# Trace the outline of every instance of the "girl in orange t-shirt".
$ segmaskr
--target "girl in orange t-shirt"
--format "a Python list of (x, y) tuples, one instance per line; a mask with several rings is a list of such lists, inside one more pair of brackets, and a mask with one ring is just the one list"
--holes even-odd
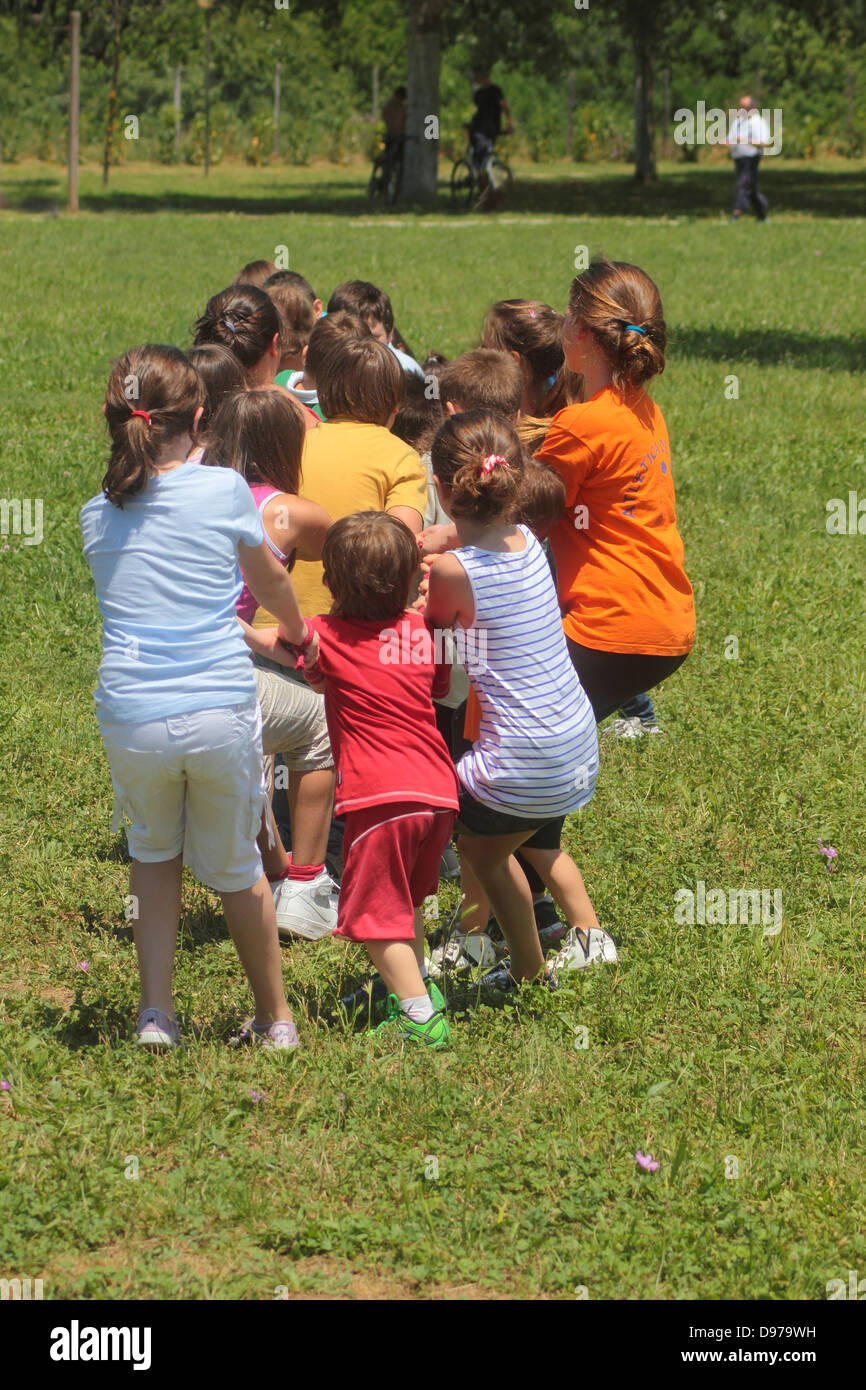
[(574, 280), (562, 336), (567, 367), (584, 375), (584, 400), (558, 412), (536, 457), (553, 468), (566, 487), (566, 514), (550, 533), (568, 650), (598, 721), (665, 679), (682, 664), (695, 642), (695, 615), (692, 589), (684, 569), (683, 544), (677, 526), (669, 440), (661, 411), (643, 389), (644, 383), (663, 370), (666, 330), (659, 293), (653, 281), (638, 267), (600, 259)]

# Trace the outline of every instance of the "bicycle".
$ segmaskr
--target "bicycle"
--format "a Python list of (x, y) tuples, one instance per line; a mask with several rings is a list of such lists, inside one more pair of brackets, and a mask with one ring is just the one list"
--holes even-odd
[(473, 158), (472, 144), (470, 139), (465, 156), (454, 162), (450, 180), (451, 196), (454, 203), (464, 202), (469, 207), (477, 195), (479, 202), (495, 203), (513, 186), (513, 175), (509, 165), (495, 154), (495, 148), (491, 148), (485, 159), (480, 172)]
[(388, 206), (392, 206), (397, 198), (402, 180), (403, 170), (403, 143), (384, 141), (374, 159), (373, 166), (368, 186), (368, 197), (372, 200), (382, 196)]

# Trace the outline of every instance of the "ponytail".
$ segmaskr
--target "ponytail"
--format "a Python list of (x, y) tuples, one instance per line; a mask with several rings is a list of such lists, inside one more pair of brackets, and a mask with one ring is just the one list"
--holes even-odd
[(641, 388), (645, 382), (665, 370), (666, 327), (659, 291), (652, 279), (636, 265), (599, 259), (572, 282), (568, 312), (570, 325), (581, 324), (591, 332), (610, 363), (613, 385), (621, 393)]
[(154, 471), (155, 460), (170, 440), (193, 432), (196, 411), (203, 401), (204, 393), (197, 373), (180, 350), (171, 346), (144, 345), (128, 351), (116, 362), (108, 382), (105, 404), (105, 417), (111, 441), (111, 450), (101, 489), (107, 499), (118, 506), (141, 491)]
[(454, 518), (483, 522), (507, 519), (515, 504), (524, 464), (523, 452), (515, 429), (501, 416), (487, 410), (472, 410), (448, 418), (438, 431), (432, 445), (431, 456), (434, 475), (450, 490), (449, 511)]

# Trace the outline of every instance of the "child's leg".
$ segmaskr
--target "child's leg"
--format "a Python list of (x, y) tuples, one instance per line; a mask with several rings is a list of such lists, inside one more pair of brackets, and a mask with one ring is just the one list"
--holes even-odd
[(461, 833), (458, 844), (460, 854), (470, 865), (487, 895), (508, 944), (511, 956), (510, 973), (516, 981), (532, 980), (542, 971), (544, 963), (534, 918), (532, 895), (525, 875), (514, 857), (514, 851), (533, 835), (532, 829), (504, 836), (472, 836)]
[(133, 928), (140, 978), (140, 996), (139, 1011), (157, 1009), (170, 1016), (174, 1015), (171, 984), (181, 904), (182, 855), (168, 860), (148, 864), (133, 858), (130, 867), (130, 893), (136, 902), (137, 915), (133, 917)]
[(288, 794), (292, 831), (292, 863), (297, 866), (317, 866), (325, 863), (332, 813), (335, 779), (334, 769), (322, 769), (305, 772), (291, 772), (289, 776)]
[(468, 934), (486, 931), (490, 913), (490, 902), (468, 860), (461, 853), (461, 887), (463, 896), (461, 917), (459, 923), (459, 930)]
[(256, 1024), (266, 1025), (276, 1021), (292, 1021), (292, 1015), (284, 993), (280, 952), (273, 898), (267, 878), (264, 874), (252, 887), (241, 891), (220, 893), (222, 904), (231, 935), (254, 995)]
[(426, 988), (421, 972), (417, 950), (417, 937), (412, 941), (379, 941), (371, 940), (364, 943), (373, 963), (391, 994), (395, 995), (401, 1002), (414, 998), (426, 998)]
[(269, 880), (276, 880), (284, 876), (289, 866), (289, 858), (282, 841), (273, 814), (272, 808), (269, 803), (262, 816), (262, 824), (257, 839), (259, 849), (265, 874)]
[(524, 846), (521, 852), (524, 858), (532, 864), (542, 881), (547, 885), (556, 904), (563, 912), (570, 927), (575, 927), (584, 939), (590, 929), (599, 927), (599, 923), (579, 870), (571, 857), (562, 850), (546, 850), (534, 849)]

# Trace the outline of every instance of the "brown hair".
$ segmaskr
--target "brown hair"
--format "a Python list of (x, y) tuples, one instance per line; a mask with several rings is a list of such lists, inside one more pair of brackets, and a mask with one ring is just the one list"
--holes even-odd
[(219, 343), (232, 351), (246, 372), (255, 367), (266, 354), (275, 336), (280, 334), (280, 322), (276, 307), (262, 289), (246, 283), (233, 286), (212, 297), (208, 302), (204, 312), (194, 325), (194, 343), (196, 347), (209, 343)]
[(406, 396), (391, 427), (391, 432), (421, 454), (428, 452), (438, 428), (445, 416), (444, 408), (438, 394), (434, 394), (427, 379), (412, 373), (406, 377)]
[(652, 377), (663, 372), (665, 364), (666, 327), (659, 292), (654, 282), (638, 267), (625, 263), (598, 259), (573, 281), (569, 297), (568, 318), (569, 331), (580, 324), (591, 331), (611, 365), (613, 385), (621, 393), (639, 388)]
[(278, 268), (274, 262), (265, 260), (256, 260), (245, 265), (232, 280), (232, 286), (243, 284), (252, 285), (258, 288), (262, 288), (269, 277), (276, 273)]
[(523, 391), (523, 377), (518, 364), (508, 352), (491, 348), (480, 348), (465, 353), (448, 363), (440, 375), (440, 392), (442, 399), (464, 409), (486, 409), (503, 415), (513, 421), (520, 409)]
[[(434, 475), (452, 491), (446, 507), (451, 516), (481, 522), (507, 518), (517, 501), (524, 464), (523, 452), (514, 426), (502, 416), (488, 410), (472, 410), (448, 418), (438, 431), (432, 446), (432, 467)], [(507, 467), (498, 462), (490, 466), (493, 459), (504, 459)]]
[(370, 282), (357, 280), (343, 283), (334, 289), (328, 302), (328, 315), (338, 310), (345, 310), (359, 317), (366, 323), (369, 317), (374, 317), (382, 324), (387, 334), (391, 333), (394, 327), (394, 317), (390, 299), (386, 292)]
[(111, 441), (111, 450), (101, 489), (107, 499), (118, 506), (143, 490), (154, 471), (154, 460), (168, 441), (192, 432), (196, 410), (203, 402), (205, 392), (198, 374), (181, 351), (177, 347), (146, 344), (126, 351), (116, 362), (109, 378), (105, 401), (105, 417)]
[(281, 387), (267, 387), (238, 393), (228, 398), (218, 410), (208, 431), (205, 463), (233, 468), (252, 485), (264, 483), (290, 494), (298, 494), (301, 480), (301, 460), (306, 430), (301, 408), (291, 395)]
[(269, 282), (265, 291), (276, 307), (280, 322), (280, 345), (282, 358), (298, 356), (309, 343), (316, 321), (312, 303), (306, 295), (294, 285), (280, 282)]
[(318, 385), (319, 376), (325, 377), (327, 371), (327, 359), (336, 348), (349, 338), (372, 339), (372, 333), (364, 321), (357, 316), (346, 311), (335, 311), (324, 316), (317, 322), (311, 334), (305, 366), (305, 374)]
[(298, 272), (280, 269), (268, 277), (263, 286), (266, 292), (270, 293), (271, 288), (278, 285), (291, 287), (299, 291), (313, 304), (316, 298), (313, 288), (307, 280)]
[(335, 343), (333, 350), (326, 355), (323, 372), (316, 367), (315, 381), (320, 405), (327, 419), (349, 420), (385, 426), (404, 401), (406, 388), (404, 374), (396, 358), (389, 348), (372, 337), (362, 338), (353, 335)]
[(207, 426), (224, 399), (238, 391), (245, 390), (245, 380), (243, 370), (236, 356), (222, 344), (212, 343), (194, 347), (187, 354), (188, 359), (199, 375), (204, 389), (204, 411), (199, 424), (201, 431)]
[(406, 609), (411, 585), (419, 566), (418, 541), (403, 521), (384, 512), (367, 511), (344, 517), (331, 526), (326, 536), (322, 553), (324, 580), (333, 597), (332, 614), (345, 618), (381, 621), (398, 618)]
[(527, 364), (531, 375), (534, 400), (533, 408), (538, 415), (552, 415), (565, 404), (563, 383), (564, 355), (561, 338), (564, 319), (549, 305), (539, 300), (516, 299), (496, 302), (487, 313), (482, 330), (482, 346), (516, 354)]
[(566, 488), (561, 478), (548, 466), (530, 459), (523, 470), (512, 515), (515, 521), (520, 521), (527, 525), (539, 539), (544, 539), (564, 514), (566, 506)]

